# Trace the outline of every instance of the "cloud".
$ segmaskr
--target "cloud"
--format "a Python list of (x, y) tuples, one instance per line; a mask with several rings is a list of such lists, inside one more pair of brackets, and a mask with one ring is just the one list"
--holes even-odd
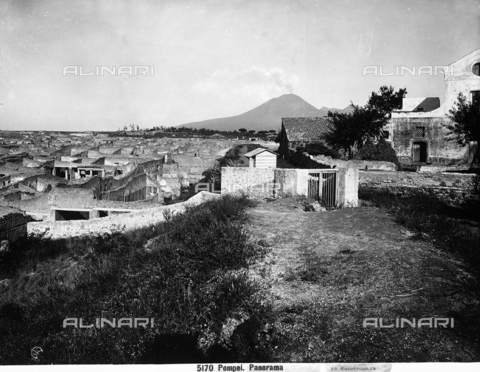
[(212, 74), (212, 76), (194, 85), (192, 89), (194, 93), (208, 93), (220, 96), (246, 96), (250, 97), (255, 96), (265, 100), (286, 93), (292, 93), (299, 81), (298, 77), (294, 75), (288, 76), (281, 68), (273, 68), (269, 70), (263, 69), (252, 65), (250, 69), (238, 72), (232, 71), (230, 68), (218, 70)]

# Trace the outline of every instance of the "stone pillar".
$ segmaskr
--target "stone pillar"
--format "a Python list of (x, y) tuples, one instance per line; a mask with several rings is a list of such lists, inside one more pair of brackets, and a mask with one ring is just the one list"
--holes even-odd
[(358, 190), (359, 170), (356, 168), (341, 168), (338, 172), (339, 181), (338, 182), (338, 204), (343, 207), (358, 207)]
[(296, 169), (296, 186), (295, 195), (304, 196), (308, 196), (308, 169)]

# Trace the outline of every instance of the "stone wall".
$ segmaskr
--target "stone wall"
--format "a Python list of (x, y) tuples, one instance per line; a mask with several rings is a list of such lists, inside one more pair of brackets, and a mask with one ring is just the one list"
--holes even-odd
[(275, 181), (274, 174), (274, 168), (260, 168), (238, 167), (222, 167), (221, 174), (221, 183), (222, 193), (229, 192), (234, 192), (242, 189), (250, 195), (258, 197), (273, 197), (273, 190), (272, 186)]
[[(236, 192), (241, 190), (251, 196), (263, 198), (270, 198), (294, 196), (308, 196), (309, 169), (290, 169), (268, 168), (233, 167), (222, 167), (221, 187), (222, 193)], [(358, 203), (358, 169), (354, 168), (342, 168), (337, 171), (338, 182), (337, 205), (344, 207), (356, 207)]]
[(96, 218), (87, 220), (80, 220), (49, 222), (29, 222), (27, 226), (28, 234), (55, 239), (86, 235), (96, 235), (109, 234), (117, 232), (123, 232), (131, 230), (150, 226), (157, 223), (165, 221), (165, 217), (164, 213), (168, 211), (174, 214), (184, 212), (187, 206), (195, 206), (222, 196), (205, 192), (200, 192), (185, 202), (176, 204), (127, 213), (100, 218)]
[(345, 169), (349, 168), (362, 169), (375, 170), (396, 171), (396, 166), (393, 162), (379, 161), (355, 160), (349, 160), (347, 161), (339, 159), (334, 159), (328, 156), (320, 155), (311, 155), (305, 152), (295, 152), (289, 160), (294, 164), (299, 167), (307, 169), (313, 169), (332, 168)]
[(275, 188), (273, 193), (273, 197), (284, 197), (291, 196), (295, 194), (301, 192), (296, 188), (297, 183), (298, 173), (296, 169), (274, 169), (274, 182), (280, 186)]
[(388, 190), (401, 195), (411, 195), (416, 194), (433, 195), (450, 205), (462, 205), (469, 201), (479, 199), (477, 182), (478, 176), (471, 174), (447, 173), (426, 173), (404, 172), (388, 172), (360, 171), (359, 178), (359, 185), (360, 191), (379, 190)]

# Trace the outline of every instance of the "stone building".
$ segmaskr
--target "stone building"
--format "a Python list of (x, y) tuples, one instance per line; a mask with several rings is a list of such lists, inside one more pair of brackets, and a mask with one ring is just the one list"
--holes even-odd
[(473, 141), (464, 147), (459, 146), (455, 140), (448, 140), (448, 129), (445, 128), (445, 124), (451, 123), (447, 116), (457, 100), (458, 94), (462, 93), (471, 101), (480, 100), (480, 49), (477, 49), (449, 65), (443, 68), (445, 82), (444, 103), (440, 106), (440, 99), (436, 97), (412, 98), (404, 98), (402, 108), (392, 112), (391, 118), (385, 128), (385, 132), (395, 151), (400, 162), (404, 165), (423, 165), (427, 164), (449, 166), (464, 166), (472, 162), (477, 146)]
[(282, 118), (282, 125), (280, 135), (279, 133), (280, 145), (278, 151), (279, 154), (287, 157), (299, 147), (303, 147), (308, 144), (324, 143), (323, 136), (328, 130), (328, 119), (321, 117), (292, 117), (290, 118)]

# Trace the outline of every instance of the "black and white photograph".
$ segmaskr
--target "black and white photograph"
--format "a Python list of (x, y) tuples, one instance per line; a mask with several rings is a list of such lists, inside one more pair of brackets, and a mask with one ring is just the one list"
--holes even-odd
[(45, 368), (140, 368), (151, 371), (233, 372), (274, 371), (473, 371), (480, 366), (480, 0), (0, 0), (0, 367), (10, 371), (22, 366)]

